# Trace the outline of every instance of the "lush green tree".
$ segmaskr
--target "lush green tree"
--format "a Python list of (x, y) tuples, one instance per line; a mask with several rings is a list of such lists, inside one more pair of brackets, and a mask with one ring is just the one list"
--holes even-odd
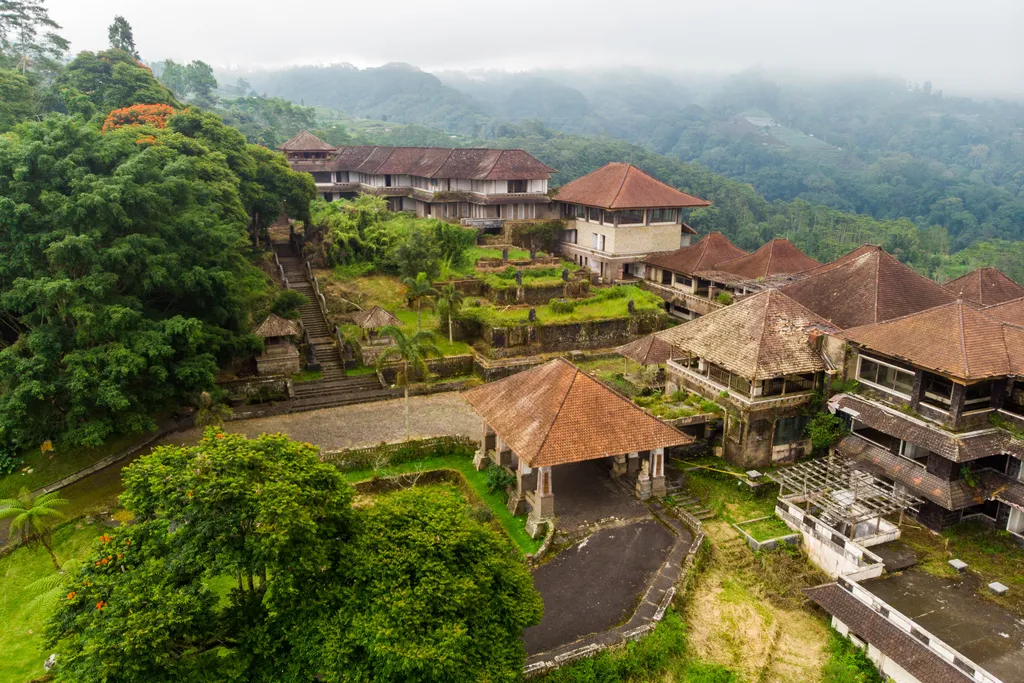
[(113, 22), (108, 28), (108, 36), (111, 50), (121, 50), (129, 54), (137, 60), (140, 58), (135, 43), (131, 26), (123, 16), (116, 15)]
[(20, 541), (25, 544), (38, 542), (46, 548), (57, 571), (61, 571), (61, 566), (53, 549), (50, 537), (51, 528), (56, 521), (63, 518), (63, 513), (58, 509), (69, 501), (61, 498), (57, 492), (32, 495), (27, 489), (23, 489), (17, 498), (0, 500), (0, 520), (10, 519), (9, 533), (13, 537), (20, 537)]
[(437, 296), (438, 305), (440, 316), (442, 323), (447, 325), (449, 344), (454, 343), (453, 334), (453, 319), (458, 313), (461, 308), (464, 298), (463, 294), (459, 291), (454, 283), (449, 283), (444, 285)]
[(218, 86), (212, 67), (208, 64), (200, 60), (194, 60), (186, 66), (186, 76), (187, 90), (193, 98), (201, 103), (212, 103), (212, 93)]
[(56, 87), (68, 112), (82, 114), (88, 118), (96, 114), (105, 116), (109, 111), (138, 104), (166, 104), (177, 108), (181, 106), (174, 94), (153, 77), (151, 70), (125, 51), (118, 49), (94, 53), (86, 51), (80, 52), (57, 78)]
[(414, 377), (426, 377), (428, 373), (427, 358), (442, 355), (435, 342), (432, 333), (421, 330), (412, 335), (406, 335), (401, 328), (394, 326), (387, 326), (381, 329), (381, 335), (392, 338), (394, 344), (384, 350), (377, 358), (377, 368), (381, 369), (389, 363), (395, 361), (399, 363), (396, 380), (404, 390), (404, 413), (405, 437), (408, 441), (410, 436), (409, 419), (409, 385)]
[[(320, 619), (340, 608), (339, 590), (348, 567), (345, 549), (353, 531), (350, 488), (335, 467), (320, 462), (316, 447), (268, 434), (253, 440), (208, 429), (201, 443), (189, 448), (161, 447), (125, 469), (122, 503), (136, 515), (137, 524), (99, 540), (95, 553), (68, 585), (68, 595), (47, 627), (50, 642), (59, 646), (58, 681), (309, 681), (319, 671)], [(220, 599), (211, 584), (228, 580), (235, 586)]]
[(296, 290), (289, 289), (281, 291), (275, 299), (271, 307), (271, 312), (276, 314), (284, 318), (294, 320), (300, 318), (300, 307), (308, 303), (308, 298)]
[(22, 73), (51, 73), (59, 69), (59, 61), (70, 46), (68, 41), (55, 32), (62, 27), (50, 18), (42, 0), (0, 0), (0, 66), (15, 68)]
[(421, 310), (424, 303), (433, 308), (433, 300), (438, 294), (437, 290), (433, 288), (431, 280), (428, 278), (426, 273), (420, 272), (413, 278), (404, 278), (403, 283), (407, 289), (405, 296), (410, 307), (415, 306), (417, 314), (417, 331), (421, 330)]
[(178, 98), (185, 98), (188, 94), (188, 79), (186, 66), (178, 64), (170, 59), (166, 59), (160, 66), (159, 80), (165, 86)]
[(520, 637), (523, 629), (539, 622), (543, 607), (528, 570), (507, 539), (466, 515), (466, 505), (452, 489), (411, 489), (384, 497), (360, 513), (360, 530), (350, 554), (352, 582), (346, 588), (346, 607), (328, 621), (323, 673), (327, 681), (401, 681), (406, 682), (519, 681), (526, 654)]
[[(269, 98), (243, 94), (239, 97), (221, 102), (217, 111), (229, 125), (239, 129), (245, 136), (248, 142), (274, 148), (302, 130), (310, 130), (316, 127), (316, 118), (313, 108), (300, 106), (279, 98)], [(236, 88), (247, 88), (248, 84)]]
[(0, 133), (10, 130), (15, 125), (30, 118), (35, 110), (35, 91), (27, 78), (21, 74), (12, 70), (0, 68)]
[(432, 225), (419, 221), (406, 223), (406, 229), (399, 235), (388, 257), (398, 274), (406, 278), (414, 278), (423, 272), (431, 281), (440, 275), (442, 257), (441, 246)]

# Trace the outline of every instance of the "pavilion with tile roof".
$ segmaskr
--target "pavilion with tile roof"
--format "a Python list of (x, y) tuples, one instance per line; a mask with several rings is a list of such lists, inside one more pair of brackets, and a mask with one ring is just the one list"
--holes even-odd
[(788, 275), (807, 271), (823, 264), (807, 256), (788, 240), (783, 238), (776, 238), (768, 242), (751, 254), (720, 262), (714, 266), (714, 270), (733, 274), (752, 280), (762, 279), (775, 275)]
[(946, 289), (963, 298), (985, 306), (989, 306), (1024, 297), (1024, 287), (1011, 279), (995, 267), (982, 267), (944, 284)]
[(481, 417), (483, 426), (481, 446), (473, 463), (482, 470), (488, 458), (516, 473), (516, 487), (510, 498), (510, 509), (529, 508), (528, 531), (536, 536), (555, 513), (552, 468), (590, 461), (607, 461), (612, 477), (635, 476), (634, 488), (641, 499), (665, 494), (664, 449), (691, 443), (693, 439), (646, 412), (625, 397), (564, 359), (556, 359), (501, 380), (471, 389), (462, 395)]

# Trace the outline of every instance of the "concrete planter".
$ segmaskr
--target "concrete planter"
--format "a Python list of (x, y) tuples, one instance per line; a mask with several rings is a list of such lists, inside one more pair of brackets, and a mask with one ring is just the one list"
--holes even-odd
[(785, 534), (777, 537), (761, 541), (757, 540), (742, 528), (746, 525), (772, 518), (774, 516), (765, 516), (758, 518), (744, 521), (736, 524), (732, 524), (733, 528), (741, 534), (749, 547), (756, 553), (763, 550), (768, 551), (776, 549), (781, 545), (788, 545), (799, 546), (801, 543), (802, 535), (798, 533)]

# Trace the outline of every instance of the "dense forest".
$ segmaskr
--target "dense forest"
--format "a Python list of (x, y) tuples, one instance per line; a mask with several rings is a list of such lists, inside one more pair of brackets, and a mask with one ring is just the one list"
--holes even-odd
[(947, 230), (953, 251), (984, 239), (1024, 239), (1024, 104), (998, 101), (982, 102), (945, 95), (928, 84), (918, 85), (885, 78), (815, 82), (774, 76), (754, 71), (724, 78), (655, 74), (644, 71), (485, 73), (444, 72), (437, 76), (400, 64), (361, 70), (345, 64), (246, 74), (256, 90), (307, 105), (329, 107), (352, 116), (436, 128), (467, 144), (471, 141), (500, 141), (516, 134), (517, 126), (535, 123), (562, 133), (623, 140), (678, 160), (689, 161), (750, 185), (768, 201), (801, 199), (813, 204), (881, 219), (909, 219), (922, 228), (937, 226)]

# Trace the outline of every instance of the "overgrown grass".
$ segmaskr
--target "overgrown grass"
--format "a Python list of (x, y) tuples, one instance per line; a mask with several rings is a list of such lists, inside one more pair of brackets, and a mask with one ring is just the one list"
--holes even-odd
[(698, 395), (685, 392), (679, 391), (667, 396), (662, 392), (655, 393), (648, 396), (639, 396), (634, 398), (634, 402), (656, 416), (668, 420), (689, 416), (708, 413), (718, 414), (723, 411), (717, 404)]
[[(533, 307), (536, 312), (536, 324), (556, 324), (629, 317), (628, 302), (633, 301), (636, 312), (654, 312), (662, 309), (663, 303), (659, 297), (633, 286), (620, 286), (612, 288), (599, 290), (587, 298), (578, 300), (577, 304), (571, 312), (557, 312), (547, 304)], [(527, 323), (530, 306), (509, 307), (482, 302), (480, 306), (472, 306), (464, 307), (462, 315), (473, 319), (485, 325), (498, 326)]]
[(401, 474), (446, 469), (455, 470), (462, 474), (473, 491), (490, 509), (496, 519), (524, 554), (535, 553), (542, 543), (542, 539), (533, 539), (525, 531), (525, 516), (514, 516), (508, 511), (503, 494), (499, 492), (492, 493), (488, 492), (485, 472), (478, 472), (473, 468), (472, 460), (462, 456), (444, 455), (376, 469), (364, 469), (344, 473), (345, 478), (352, 483)]
[(296, 374), (291, 377), (292, 381), (296, 383), (319, 381), (323, 378), (323, 371), (310, 371), (308, 370), (303, 372)]
[(794, 533), (781, 519), (774, 515), (765, 519), (750, 523), (741, 525), (741, 529), (758, 541), (761, 542), (783, 536), (790, 535)]
[[(440, 315), (428, 308), (424, 308), (421, 312), (421, 329), (433, 333), (435, 344), (444, 356), (461, 355), (471, 353), (471, 345), (458, 341), (449, 344), (447, 333), (447, 327), (440, 329)], [(415, 309), (399, 308), (391, 311), (402, 321), (402, 330), (407, 335), (414, 335), (417, 330), (417, 314)]]
[(620, 648), (604, 651), (593, 657), (582, 659), (558, 669), (540, 679), (545, 683), (571, 683), (673, 681), (689, 683), (733, 683), (739, 680), (734, 673), (722, 666), (699, 661), (689, 653), (686, 624), (681, 616), (674, 610), (669, 610), (654, 631), (639, 640), (631, 642)]
[(828, 658), (823, 668), (822, 683), (883, 683), (883, 679), (877, 668), (873, 664), (862, 649), (856, 646), (849, 640), (830, 627), (827, 649)]
[[(774, 514), (776, 490), (758, 496), (745, 484), (738, 477), (709, 469), (694, 469), (686, 471), (686, 482), (687, 492), (701, 499), (707, 507), (729, 523), (734, 523)], [(717, 460), (710, 467), (725, 469), (723, 461)], [(685, 461), (673, 462), (673, 466), (684, 467), (690, 465)]]
[[(43, 675), (43, 662), (49, 653), (44, 650), (43, 635), (45, 622), (53, 610), (54, 604), (45, 602), (33, 603), (38, 594), (28, 589), (29, 585), (56, 572), (44, 547), (18, 547), (9, 555), (0, 559), (0, 621), (4, 626), (0, 631), (0, 680), (15, 683), (23, 683)], [(54, 549), (61, 563), (84, 557), (91, 549), (93, 541), (104, 532), (100, 525), (71, 522), (57, 529), (53, 534)]]
[(33, 449), (24, 453), (22, 463), (16, 472), (0, 478), (0, 498), (16, 496), (23, 487), (31, 491), (51, 483), (55, 482), (127, 447), (144, 436), (140, 434), (114, 436), (98, 448), (67, 448), (56, 446), (53, 451), (45, 453), (38, 449)]

